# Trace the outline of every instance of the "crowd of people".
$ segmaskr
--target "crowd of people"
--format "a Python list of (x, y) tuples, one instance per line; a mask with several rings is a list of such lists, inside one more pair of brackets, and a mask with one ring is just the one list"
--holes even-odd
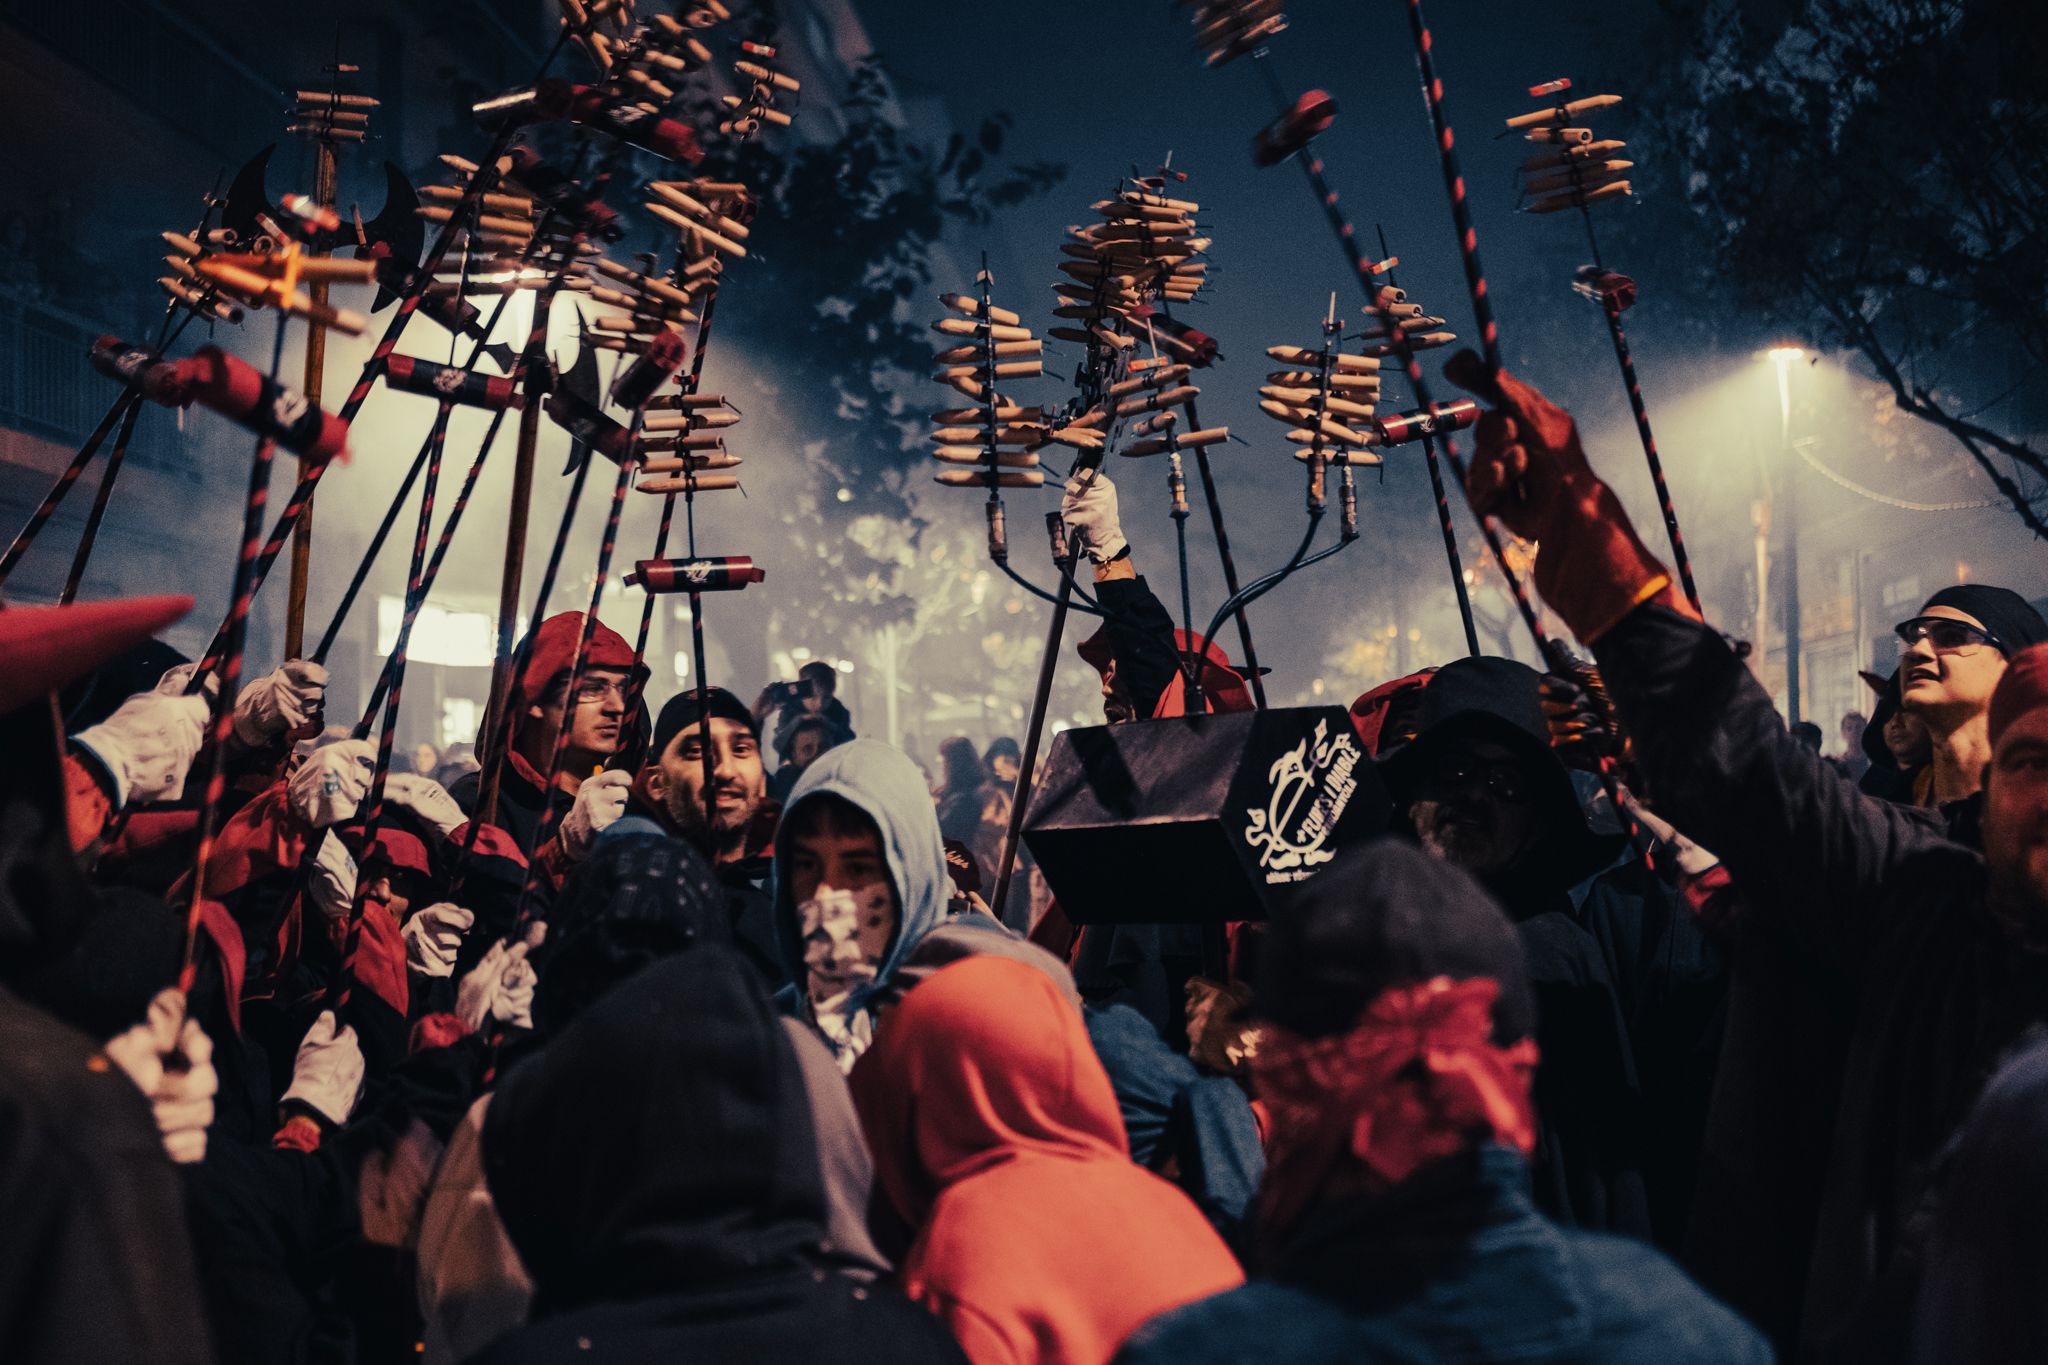
[[(191, 605), (166, 598), (0, 611), (0, 1355), (13, 1362), (790, 1361), (1165, 1363), (1257, 1360), (2011, 1362), (2048, 1350), (2036, 1227), (2048, 1204), (2030, 1142), (2048, 1137), (2048, 626), (2017, 592), (1978, 584), (1941, 590), (1898, 626), (1899, 660), (1832, 760), (1786, 726), (1737, 645), (1697, 617), (1588, 464), (1570, 418), (1521, 381), (1459, 357), (1449, 372), (1487, 400), (1468, 488), (1476, 505), (1541, 546), (1534, 585), (1593, 658), (1549, 675), (1507, 658), (1462, 657), (1371, 689), (1349, 716), (1392, 801), (1393, 817), (1215, 942), (1188, 906), (1075, 925), (1025, 851), (1001, 920), (992, 913), (1020, 772), (1016, 742), (946, 741), (933, 779), (905, 752), (857, 735), (825, 664), (746, 701), (725, 687), (655, 698), (627, 640), (574, 612), (543, 619), (520, 646), (473, 745), (381, 765), (375, 744), (323, 729), (324, 671), (295, 659), (239, 689), (224, 744), (206, 742), (210, 697), (153, 637)], [(1246, 672), (1181, 635), (1137, 568), (1108, 477), (1070, 481), (1063, 517), (1085, 546), (1104, 623), (1077, 651), (1100, 675), (1109, 725), (1252, 707)], [(216, 835), (202, 828), (199, 798), (217, 764), (228, 780)]]

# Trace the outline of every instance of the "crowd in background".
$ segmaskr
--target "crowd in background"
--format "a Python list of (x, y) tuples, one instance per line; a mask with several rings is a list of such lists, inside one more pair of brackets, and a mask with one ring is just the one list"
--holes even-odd
[[(1541, 546), (1533, 583), (1591, 658), (1460, 658), (1382, 683), (1350, 704), (1350, 734), (1392, 807), (1385, 826), (1320, 854), (1258, 920), (1144, 898), (1082, 915), (1089, 869), (1003, 866), (1021, 792), (1017, 742), (944, 741), (932, 769), (857, 731), (826, 665), (744, 697), (720, 686), (653, 697), (631, 644), (574, 611), (542, 619), (508, 662), (473, 744), (396, 756), (323, 720), (324, 669), (292, 659), (236, 690), (214, 743), (209, 689), (154, 637), (191, 605), (171, 597), (0, 611), (0, 1354), (10, 1361), (485, 1362), (732, 1360), (1156, 1363), (1274, 1360), (2009, 1362), (2043, 1355), (2040, 1142), (2048, 1137), (2048, 625), (2017, 592), (1982, 584), (1943, 589), (1897, 626), (1899, 658), (1827, 758), (1818, 727), (1786, 727), (1735, 643), (1701, 620), (1587, 463), (1572, 421), (1526, 384), (1461, 356), (1449, 372), (1487, 399), (1468, 485), (1476, 505)], [(1195, 742), (1205, 715), (1252, 708), (1251, 675), (1173, 628), (1121, 527), (1111, 478), (1070, 479), (1061, 515), (1083, 546), (1103, 624), (1075, 650), (1100, 676), (1105, 721)]]

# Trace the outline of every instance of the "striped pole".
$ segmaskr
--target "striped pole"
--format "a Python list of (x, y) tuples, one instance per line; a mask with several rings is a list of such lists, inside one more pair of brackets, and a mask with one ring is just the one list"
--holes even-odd
[(1600, 300), (1639, 435), (1673, 551), (1675, 564), (1684, 591), (1695, 612), (1701, 612), (1701, 603), (1652, 428), (1621, 318), (1620, 301), (1611, 291), (1600, 290)]
[(58, 598), (59, 605), (69, 604), (76, 599), (112, 494), (123, 466), (142, 403), (138, 400), (129, 405), (87, 518), (64, 586)]
[(219, 813), (226, 786), (226, 749), (233, 729), (234, 707), (243, 668), (246, 628), (254, 593), (254, 570), (276, 443), (266, 436), (256, 443), (245, 500), (241, 547), (234, 576), (231, 606), (223, 628), (226, 638), (220, 650), (218, 688), (214, 698), (207, 746), (212, 757), (201, 806), (179, 989), (189, 997), (196, 973), (196, 946)]
[[(496, 163), (509, 144), (514, 130), (508, 129), (498, 133), (425, 259), (408, 283), (391, 320), (337, 415), (345, 423), (352, 421), (367, 400), (409, 320), (419, 308), (423, 295), (451, 246), (464, 220), (497, 179)], [(259, 590), (276, 560), (312, 501), (317, 485), (333, 462), (328, 460), (307, 464), (253, 566), (253, 591)], [(195, 683), (215, 667), (224, 642), (219, 631), (194, 674)]]
[(1456, 158), (1453, 133), (1444, 110), (1444, 86), (1434, 67), (1433, 38), (1424, 18), (1420, 0), (1407, 0), (1407, 9), (1425, 101), (1431, 119), (1474, 314), (1479, 327), (1482, 354), (1489, 371), (1498, 372), (1501, 368), (1498, 332), (1481, 263), (1464, 180)]
[[(487, 436), (471, 463), (443, 526), (424, 573), (419, 595), (422, 602), (431, 590), (459, 524), (475, 489), (492, 444), (493, 430)], [(376, 682), (366, 713), (373, 714), (383, 694), (390, 685), (392, 673), (392, 663), (388, 658)]]
[(535, 862), (538, 853), (554, 835), (560, 820), (557, 803), (550, 799), (566, 756), (587, 656), (617, 540), (620, 521), (637, 461), (635, 449), (645, 409), (634, 411), (627, 453), (621, 459), (601, 542), (591, 594), (572, 659), (564, 701), (564, 715), (555, 735), (553, 753), (542, 788), (549, 798), (531, 845), (526, 850), (527, 866), (515, 917), (514, 942), (537, 915), (532, 899), (538, 878)]
[[(699, 393), (718, 293), (718, 282), (715, 277), (706, 291), (692, 345), (692, 355), (681, 391), (686, 396)], [(659, 559), (664, 556), (672, 527), (677, 494), (670, 492), (663, 495), (662, 511), (651, 558)], [(645, 598), (635, 645), (635, 661), (643, 661), (651, 632), (651, 624), (656, 605), (656, 594), (648, 593)], [(628, 700), (628, 710), (638, 698), (638, 685)]]
[(117, 421), (121, 420), (141, 402), (140, 394), (133, 390), (125, 390), (116, 400), (50, 489), (0, 559), (0, 584), (4, 584), (42, 528), (49, 520), (82, 474)]
[[(1302, 166), (1309, 185), (1361, 287), (1367, 305), (1387, 330), (1416, 394), (1418, 405), (1428, 402), (1412, 349), (1405, 345), (1405, 333), (1379, 313), (1375, 265), (1360, 246), (1356, 230), (1339, 207), (1339, 198), (1311, 141), (1294, 158)], [(1425, 435), (1422, 442), (1440, 528), (1469, 654), (1477, 658), (1481, 651), (1434, 436)], [(1290, 101), (1263, 48), (1254, 57), (1254, 63), (1284, 112)], [(1382, 239), (1381, 257), (1389, 256)]]
[[(368, 865), (385, 812), (385, 795), (402, 700), (402, 690), (410, 635), (426, 596), (425, 572), (428, 542), (452, 403), (441, 402), (426, 446), (430, 453), (425, 472), (406, 591), (404, 614), (390, 654), (385, 676), (390, 679), (388, 702), (384, 707), (370, 789), (363, 806), (363, 852), (347, 922), (339, 972), (329, 992), (329, 1006), (338, 1010), (347, 1003), (355, 978), (355, 962), (359, 947), (369, 878)], [(355, 728), (352, 738), (365, 738), (378, 710), (374, 701)]]

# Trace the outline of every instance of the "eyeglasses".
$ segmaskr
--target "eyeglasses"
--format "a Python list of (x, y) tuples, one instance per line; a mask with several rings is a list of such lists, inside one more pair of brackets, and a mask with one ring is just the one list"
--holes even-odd
[(579, 681), (577, 695), (579, 703), (596, 701), (616, 696), (622, 703), (629, 693), (627, 680), (596, 677), (585, 677)]
[(1447, 760), (1438, 771), (1437, 778), (1440, 785), (1447, 788), (1466, 789), (1482, 784), (1492, 794), (1509, 803), (1521, 804), (1528, 798), (1525, 777), (1518, 767), (1510, 764), (1490, 764), (1470, 757), (1458, 756)]
[(1899, 624), (1895, 628), (1901, 653), (1924, 640), (1938, 654), (1948, 654), (1979, 645), (1989, 645), (2003, 653), (2005, 648), (1997, 637), (1979, 627), (1948, 618), (1922, 616)]

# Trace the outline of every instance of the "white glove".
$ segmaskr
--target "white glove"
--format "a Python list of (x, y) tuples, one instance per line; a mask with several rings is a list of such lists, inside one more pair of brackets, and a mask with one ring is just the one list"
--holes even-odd
[(339, 1025), (335, 1011), (325, 1010), (318, 1015), (297, 1049), (292, 1081), (279, 1102), (298, 1101), (322, 1115), (337, 1127), (345, 1124), (363, 1091), (366, 1066), (353, 1026)]
[(1084, 550), (1093, 561), (1099, 564), (1113, 559), (1127, 547), (1128, 542), (1121, 529), (1116, 488), (1107, 475), (1098, 472), (1091, 483), (1083, 490), (1083, 476), (1069, 477), (1060, 513), (1069, 533), (1078, 531), (1082, 536)]
[(316, 908), (330, 921), (345, 921), (353, 905), (357, 884), (357, 865), (341, 839), (330, 831), (324, 837), (315, 854), (308, 882), (308, 893)]
[(474, 922), (474, 912), (460, 906), (444, 902), (431, 905), (410, 916), (400, 930), (405, 943), (408, 965), (412, 971), (424, 977), (437, 978), (451, 975), (461, 943)]
[(603, 771), (585, 780), (577, 790), (572, 807), (564, 817), (558, 837), (569, 858), (580, 861), (587, 853), (596, 836), (623, 815), (632, 783), (632, 775), (622, 771)]
[(523, 942), (509, 946), (503, 939), (493, 945), (480, 962), (458, 983), (456, 1014), (471, 1030), (479, 1030), (487, 1017), (512, 1027), (531, 1028), (531, 1008), (538, 975), (526, 958), (530, 947), (537, 946), (544, 936), (545, 924), (534, 924)]
[(310, 753), (289, 779), (289, 804), (294, 813), (317, 830), (352, 818), (370, 787), (377, 749), (370, 741), (349, 739), (328, 744)]
[(435, 826), (445, 838), (470, 819), (442, 785), (431, 778), (418, 774), (387, 774), (385, 791), (386, 799), (404, 806), (425, 821)]
[[(153, 690), (160, 694), (177, 696), (185, 693), (198, 664), (189, 662), (176, 665), (163, 674)], [(210, 700), (218, 696), (219, 684), (218, 674), (210, 672), (201, 689), (203, 695)]]
[(181, 696), (152, 691), (130, 696), (110, 717), (72, 737), (73, 742), (95, 755), (114, 781), (116, 806), (170, 799), (182, 792), (188, 772), (204, 740), (209, 704), (203, 696)]
[(324, 666), (307, 660), (289, 660), (272, 672), (247, 684), (237, 696), (234, 709), (234, 725), (237, 736), (250, 747), (259, 747), (300, 728), (321, 712), (329, 676)]
[(150, 1003), (146, 1021), (108, 1041), (104, 1050), (148, 1098), (167, 1153), (174, 1162), (190, 1164), (204, 1159), (208, 1126), (213, 1122), (218, 1079), (211, 1062), (211, 1042), (197, 1022), (187, 1017), (184, 994), (173, 988), (160, 992)]

